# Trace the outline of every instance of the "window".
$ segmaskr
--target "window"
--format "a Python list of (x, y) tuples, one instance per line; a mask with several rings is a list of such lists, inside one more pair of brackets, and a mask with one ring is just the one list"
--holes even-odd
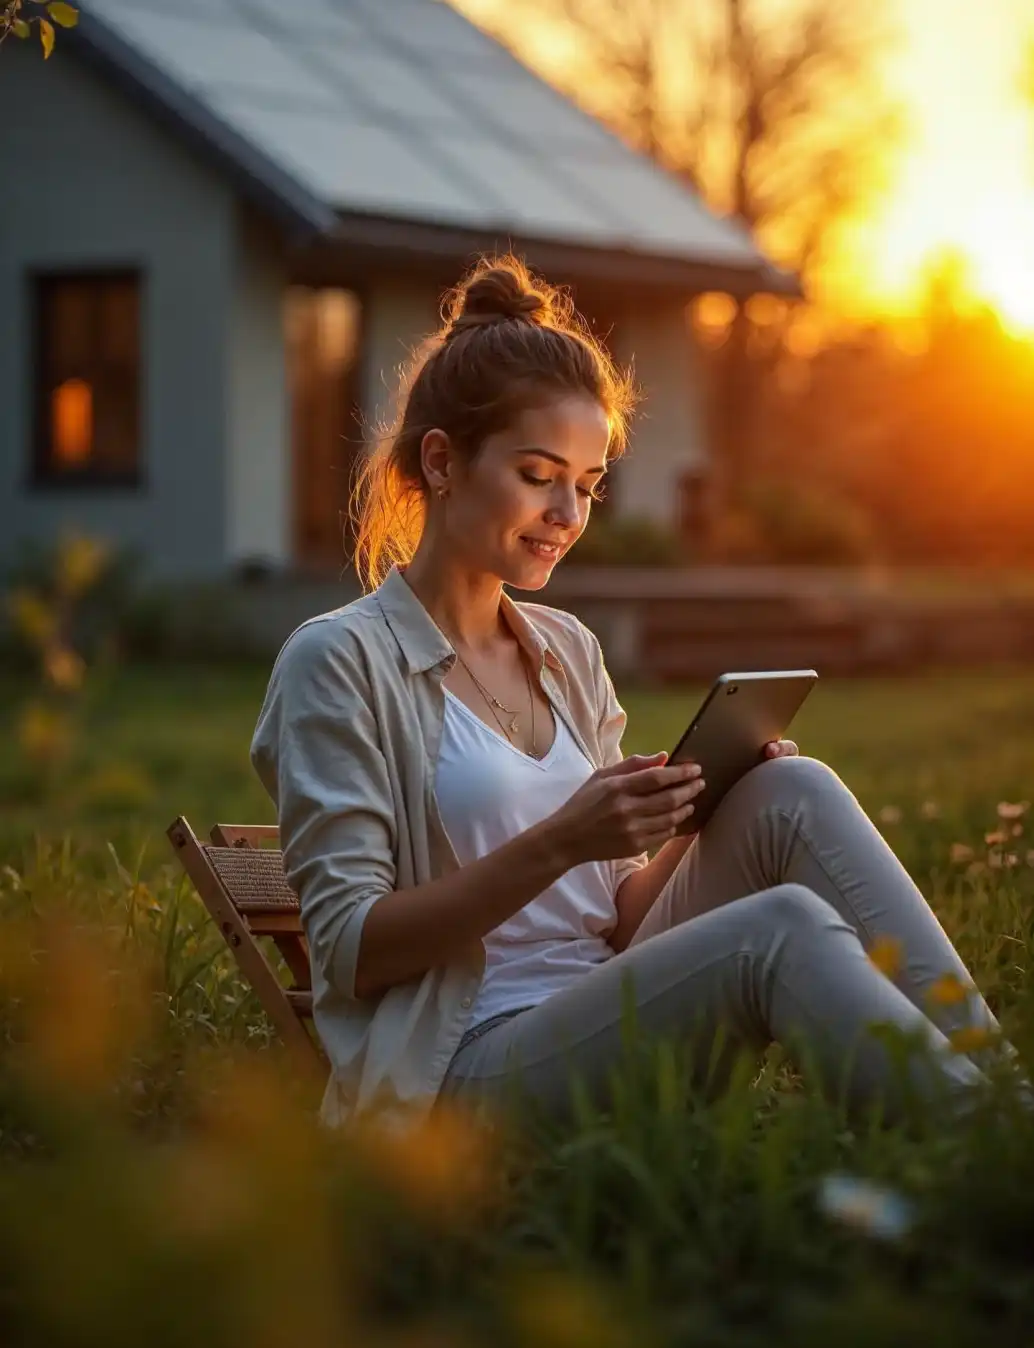
[(140, 477), (141, 363), (140, 340), (140, 280), (136, 274), (36, 277), (33, 296), (36, 327), (36, 410), (34, 480), (42, 484), (135, 484)]

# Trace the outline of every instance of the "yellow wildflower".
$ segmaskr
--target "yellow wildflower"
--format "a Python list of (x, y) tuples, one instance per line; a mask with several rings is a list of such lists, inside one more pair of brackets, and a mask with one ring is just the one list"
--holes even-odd
[(900, 808), (894, 805), (885, 805), (879, 812), (879, 818), (880, 822), (888, 825), (895, 825), (901, 822), (902, 812)]
[(27, 756), (36, 760), (49, 760), (58, 758), (68, 749), (70, 742), (70, 729), (64, 717), (42, 703), (33, 701), (24, 711), (19, 722), (17, 732), (20, 745)]
[(27, 589), (13, 591), (9, 598), (8, 603), (13, 624), (26, 640), (38, 647), (44, 647), (53, 640), (57, 629), (57, 615), (51, 606), (35, 592)]
[(880, 936), (875, 941), (869, 952), (869, 959), (876, 968), (887, 977), (893, 979), (902, 968), (903, 960), (903, 950), (900, 940), (885, 936)]
[(991, 1044), (993, 1038), (989, 1030), (979, 1026), (965, 1026), (949, 1035), (949, 1041), (953, 1049), (959, 1053), (968, 1053), (986, 1048)]
[(109, 550), (105, 544), (89, 538), (73, 536), (62, 540), (57, 565), (58, 584), (63, 594), (70, 597), (81, 595), (93, 586), (101, 574), (108, 560)]
[(929, 989), (927, 995), (929, 1001), (935, 1004), (945, 1006), (955, 1005), (966, 1001), (970, 991), (957, 976), (951, 973), (945, 973), (934, 982)]
[(54, 687), (65, 692), (74, 691), (81, 687), (85, 671), (84, 661), (76, 652), (66, 647), (56, 644), (48, 647), (44, 660), (44, 669), (47, 678)]

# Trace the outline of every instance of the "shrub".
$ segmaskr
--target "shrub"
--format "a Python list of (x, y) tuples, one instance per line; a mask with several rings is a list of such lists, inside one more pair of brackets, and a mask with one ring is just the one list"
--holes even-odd
[(875, 523), (865, 510), (845, 496), (823, 485), (766, 478), (754, 481), (745, 488), (739, 503), (717, 527), (716, 552), (726, 562), (802, 565), (856, 565), (875, 560), (881, 551)]
[(647, 518), (634, 516), (624, 517), (593, 516), (571, 555), (571, 564), (576, 565), (626, 567), (673, 567), (688, 562), (687, 549), (676, 531)]

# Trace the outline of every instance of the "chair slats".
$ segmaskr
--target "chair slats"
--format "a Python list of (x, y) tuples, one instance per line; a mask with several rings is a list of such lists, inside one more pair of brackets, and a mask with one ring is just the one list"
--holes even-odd
[[(285, 881), (280, 850), (259, 847), (262, 841), (277, 841), (277, 831), (266, 826), (216, 826), (212, 833), (220, 841), (202, 845), (182, 815), (171, 824), (167, 836), (246, 978), (300, 1066), (307, 1072), (318, 1066), (325, 1073), (326, 1060), (319, 1043), (306, 1025), (313, 1015), (309, 955), (301, 924), (300, 903)], [(286, 988), (255, 937), (271, 936), (295, 983)]]
[(215, 824), (210, 832), (211, 841), (218, 846), (259, 848), (268, 842), (275, 844), (279, 842), (279, 831), (277, 825), (245, 825)]
[(239, 911), (246, 914), (273, 913), (300, 913), (299, 899), (288, 886), (283, 869), (282, 853), (278, 850), (236, 846), (224, 847), (207, 844), (201, 848)]

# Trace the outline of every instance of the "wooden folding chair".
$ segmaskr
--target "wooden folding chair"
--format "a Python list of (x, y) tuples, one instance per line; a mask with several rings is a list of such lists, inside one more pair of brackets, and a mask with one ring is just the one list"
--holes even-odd
[[(216, 824), (211, 831), (212, 843), (201, 843), (184, 817), (178, 817), (166, 832), (179, 860), (231, 950), (244, 977), (248, 980), (291, 1054), (303, 1071), (327, 1070), (326, 1059), (311, 1027), (312, 997), (308, 946), (301, 925), (299, 900), (288, 885), (283, 871), (282, 852), (274, 845), (280, 840), (276, 826), (240, 826)], [(271, 937), (293, 981), (289, 987), (284, 985), (259, 943), (257, 937)]]

